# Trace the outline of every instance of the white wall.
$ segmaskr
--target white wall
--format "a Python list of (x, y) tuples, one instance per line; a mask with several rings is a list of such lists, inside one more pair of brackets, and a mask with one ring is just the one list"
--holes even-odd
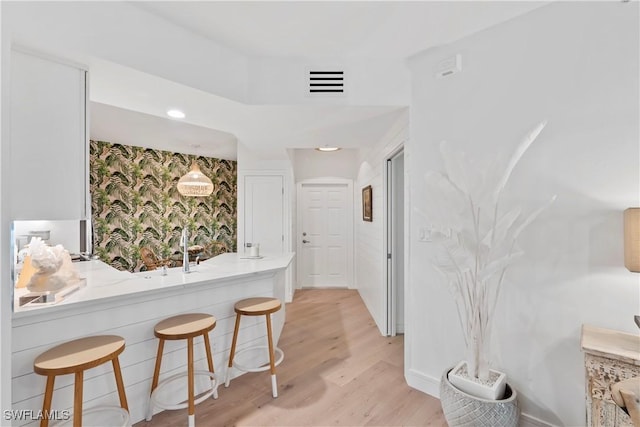
[(253, 170), (279, 170), (277, 171), (288, 170), (291, 168), (291, 164), (289, 160), (275, 160), (262, 158), (260, 155), (252, 151), (244, 144), (240, 141), (238, 141), (237, 153), (238, 171)]
[[(519, 163), (507, 187), (508, 205), (519, 204), (529, 211), (556, 193), (559, 199), (523, 233), (521, 244), (526, 256), (509, 271), (497, 310), (493, 343), (495, 366), (504, 370), (517, 390), (523, 412), (555, 425), (585, 425), (583, 356), (579, 342), (582, 323), (637, 333), (632, 317), (638, 313), (640, 294), (639, 277), (623, 268), (622, 211), (627, 207), (640, 205), (639, 90), (639, 54), (638, 3), (606, 2), (556, 2), (513, 20), (441, 48), (423, 53), (411, 61), (412, 85), (410, 178), (411, 182), (411, 230), (429, 225), (426, 219), (418, 213), (428, 203), (439, 203), (443, 201), (424, 199), (424, 173), (431, 169), (443, 170), (437, 146), (444, 139), (457, 143), (471, 156), (492, 156), (499, 152), (511, 153), (523, 135), (544, 118), (550, 123)], [(430, 247), (411, 235), (410, 274), (407, 281), (411, 329), (407, 332), (408, 360), (406, 373), (410, 383), (437, 394), (437, 383), (443, 371), (465, 355), (452, 295), (429, 265)], [(437, 63), (457, 53), (462, 55), (463, 72), (444, 79), (434, 78)]]
[[(386, 216), (383, 199), (384, 189), (384, 176), (386, 165), (386, 159), (403, 144), (408, 140), (409, 124), (408, 119), (410, 115), (406, 112), (398, 118), (394, 125), (385, 136), (371, 150), (362, 150), (359, 157), (357, 174), (354, 191), (355, 239), (355, 269), (356, 285), (361, 296), (381, 332), (386, 334), (386, 257), (384, 235)], [(362, 220), (362, 188), (368, 185), (372, 185), (372, 222), (366, 222)]]
[[(11, 245), (10, 228), (10, 216), (11, 208), (7, 200), (10, 193), (9, 180), (6, 171), (11, 170), (9, 161), (10, 157), (9, 145), (10, 131), (9, 125), (10, 118), (8, 106), (10, 105), (9, 91), (10, 49), (10, 39), (2, 34), (0, 38), (0, 57), (2, 65), (0, 69), (0, 167), (0, 184), (0, 213), (0, 285), (0, 311), (0, 408), (11, 409), (11, 348), (12, 338), (11, 331), (12, 291), (10, 271), (10, 249)], [(4, 5), (0, 5), (0, 22), (4, 22)]]
[(80, 220), (60, 220), (56, 221), (40, 220), (34, 221), (13, 221), (14, 238), (20, 238), (20, 245), (28, 243), (28, 235), (33, 231), (50, 231), (50, 237), (47, 244), (54, 245), (60, 244), (71, 253), (79, 253), (81, 244), (80, 237)]
[(322, 152), (312, 149), (294, 149), (293, 165), (296, 183), (306, 179), (323, 178), (336, 178), (355, 179), (357, 168), (357, 160), (358, 150), (354, 149), (344, 149), (333, 152)]

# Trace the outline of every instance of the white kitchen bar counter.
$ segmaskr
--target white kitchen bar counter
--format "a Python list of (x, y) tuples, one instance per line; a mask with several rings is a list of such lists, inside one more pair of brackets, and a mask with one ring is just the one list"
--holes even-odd
[(99, 260), (79, 262), (73, 264), (81, 277), (87, 280), (86, 286), (64, 298), (61, 302), (53, 304), (37, 304), (18, 307), (17, 297), (27, 292), (26, 289), (17, 292), (13, 318), (14, 322), (18, 319), (35, 315), (47, 315), (60, 311), (67, 311), (77, 307), (78, 303), (91, 305), (108, 303), (120, 299), (127, 299), (139, 294), (161, 293), (183, 287), (205, 284), (210, 286), (213, 281), (220, 281), (274, 271), (287, 268), (293, 258), (293, 253), (266, 255), (259, 259), (252, 259), (238, 253), (226, 253), (202, 262), (198, 265), (191, 265), (189, 273), (183, 273), (181, 267), (167, 269), (167, 275), (163, 276), (160, 269), (147, 272), (132, 273), (118, 270)]
[[(17, 308), (13, 315), (12, 354), (12, 409), (37, 411), (41, 408), (46, 378), (33, 373), (33, 361), (40, 353), (62, 342), (90, 335), (113, 334), (125, 337), (126, 347), (120, 358), (132, 422), (144, 419), (157, 348), (157, 341), (153, 334), (153, 328), (158, 321), (177, 314), (192, 312), (208, 313), (216, 317), (217, 325), (210, 335), (213, 349), (216, 372), (223, 377), (232, 337), (235, 317), (233, 306), (240, 299), (257, 296), (273, 296), (285, 301), (285, 282), (294, 254), (266, 254), (260, 259), (246, 259), (242, 254), (231, 253), (220, 255), (191, 268), (191, 272), (185, 275), (180, 267), (169, 269), (166, 276), (161, 276), (161, 270), (137, 273), (121, 272), (99, 261), (90, 261), (74, 263), (80, 276), (87, 279), (87, 285), (56, 304)], [(85, 373), (84, 390), (85, 408), (101, 405), (119, 405), (110, 364), (104, 364)], [(187, 370), (185, 342), (166, 342), (161, 373), (161, 378)], [(238, 349), (253, 345), (265, 345), (266, 331), (263, 317), (253, 318), (244, 316), (242, 320)], [(73, 375), (56, 378), (52, 409), (71, 409), (73, 405)], [(285, 304), (283, 309), (273, 315), (274, 340), (278, 341), (285, 319)], [(196, 339), (196, 369), (206, 369), (206, 359), (202, 339)], [(252, 360), (244, 360), (249, 364), (262, 364), (267, 358), (249, 353)], [(196, 386), (203, 390), (207, 381), (197, 381)], [(13, 424), (18, 425), (30, 424), (31, 420), (26, 419)], [(219, 391), (220, 399), (224, 399), (224, 386)], [(265, 393), (269, 394), (270, 383), (265, 383)]]

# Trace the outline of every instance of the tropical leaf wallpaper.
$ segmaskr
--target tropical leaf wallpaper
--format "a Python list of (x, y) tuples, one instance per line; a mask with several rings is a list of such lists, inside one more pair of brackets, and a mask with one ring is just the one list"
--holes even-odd
[[(100, 141), (90, 141), (90, 187), (92, 210), (94, 252), (105, 262), (120, 270), (137, 271), (146, 270), (140, 258), (140, 247), (148, 246), (159, 258), (165, 258), (180, 252), (180, 239), (183, 226), (188, 226), (190, 235), (189, 244), (206, 246), (213, 241), (222, 242), (228, 252), (236, 252), (237, 190), (237, 162), (123, 145)], [(196, 160), (202, 172), (212, 180), (214, 187), (212, 195), (205, 197), (185, 197), (178, 193), (176, 185), (180, 177), (189, 171), (192, 160)]]

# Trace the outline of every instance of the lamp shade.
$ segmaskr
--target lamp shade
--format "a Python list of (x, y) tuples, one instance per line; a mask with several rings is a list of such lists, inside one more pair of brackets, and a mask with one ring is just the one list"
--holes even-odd
[(213, 191), (213, 183), (208, 177), (203, 174), (195, 161), (194, 161), (189, 172), (180, 178), (177, 185), (178, 192), (185, 196), (192, 196), (201, 197), (210, 195)]
[(626, 268), (633, 272), (640, 272), (640, 208), (629, 208), (624, 211), (624, 260)]

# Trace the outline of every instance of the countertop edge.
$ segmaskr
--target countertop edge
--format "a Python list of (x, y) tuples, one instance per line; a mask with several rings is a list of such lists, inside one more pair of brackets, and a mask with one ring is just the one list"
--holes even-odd
[[(12, 312), (12, 326), (17, 327), (49, 319), (58, 318), (85, 312), (90, 312), (101, 306), (113, 306), (126, 305), (151, 297), (185, 292), (185, 290), (196, 291), (204, 287), (213, 287), (222, 286), (241, 281), (249, 277), (261, 276), (270, 277), (277, 271), (284, 270), (290, 266), (296, 253), (286, 253), (281, 255), (283, 261), (277, 265), (258, 269), (260, 270), (231, 273), (223, 277), (208, 277), (205, 273), (201, 279), (190, 283), (177, 283), (151, 289), (141, 289), (119, 294), (85, 300), (75, 301), (29, 310)], [(218, 263), (214, 262), (209, 264), (213, 266), (220, 264), (218, 259)], [(125, 279), (124, 282), (131, 279)]]

